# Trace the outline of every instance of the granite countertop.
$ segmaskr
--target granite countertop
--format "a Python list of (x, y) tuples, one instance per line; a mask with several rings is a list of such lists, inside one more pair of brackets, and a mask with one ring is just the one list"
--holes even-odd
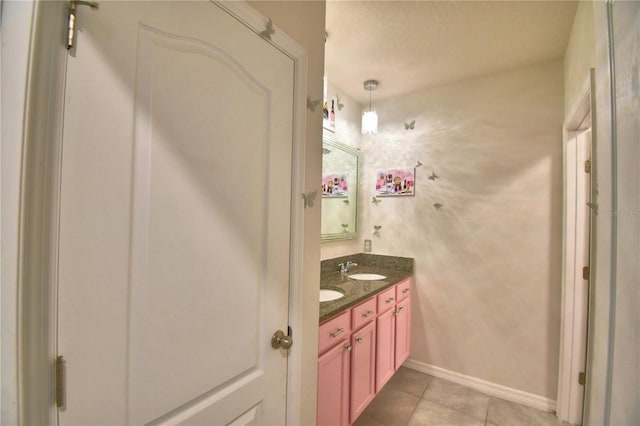
[[(331, 289), (343, 292), (345, 296), (339, 299), (320, 303), (320, 323), (325, 321), (355, 305), (413, 275), (413, 259), (388, 256), (372, 255), (363, 253), (357, 255), (347, 256), (322, 262), (322, 271), (320, 285), (321, 289)], [(348, 278), (348, 274), (358, 274), (360, 273), (373, 273), (383, 275), (387, 278), (380, 280), (370, 280), (364, 281)], [(359, 265), (352, 268), (344, 277), (338, 270), (337, 265), (348, 260), (356, 263)]]

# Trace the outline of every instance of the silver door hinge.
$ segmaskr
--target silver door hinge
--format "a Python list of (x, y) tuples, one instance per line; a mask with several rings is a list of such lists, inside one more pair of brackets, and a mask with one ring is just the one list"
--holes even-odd
[(99, 4), (93, 1), (79, 0), (70, 0), (69, 5), (67, 27), (67, 49), (71, 49), (74, 45), (76, 36), (76, 11), (78, 5), (85, 5), (90, 7), (93, 9), (97, 9)]
[(55, 393), (56, 405), (59, 408), (63, 408), (65, 405), (65, 388), (66, 370), (65, 361), (62, 356), (57, 356), (55, 366), (55, 377), (56, 383), (55, 387), (56, 389)]
[(585, 173), (591, 173), (591, 160), (586, 160), (584, 164)]
[(586, 376), (585, 372), (580, 372), (579, 375), (578, 380), (579, 384), (584, 386), (586, 381)]

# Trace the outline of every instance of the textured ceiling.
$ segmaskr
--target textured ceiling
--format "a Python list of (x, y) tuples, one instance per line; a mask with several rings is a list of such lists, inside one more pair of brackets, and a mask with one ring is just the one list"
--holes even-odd
[(352, 1), (328, 0), (326, 6), (326, 27), (327, 33), (325, 71), (329, 80), (361, 104), (368, 104), (369, 96), (362, 83), (368, 79), (378, 79), (381, 85), (373, 94), (373, 99), (381, 99), (474, 77), (563, 58), (577, 5), (574, 1)]

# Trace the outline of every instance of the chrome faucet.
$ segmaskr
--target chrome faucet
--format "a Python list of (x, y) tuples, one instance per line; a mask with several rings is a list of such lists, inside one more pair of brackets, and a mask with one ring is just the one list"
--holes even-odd
[(348, 272), (351, 268), (357, 266), (357, 263), (356, 263), (348, 261), (344, 263), (340, 263), (338, 266), (340, 270), (341, 273), (344, 274)]

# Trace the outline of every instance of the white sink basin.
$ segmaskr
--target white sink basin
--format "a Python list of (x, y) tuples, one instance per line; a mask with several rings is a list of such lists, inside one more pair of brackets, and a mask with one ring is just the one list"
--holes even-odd
[(340, 292), (335, 290), (325, 289), (321, 289), (320, 292), (320, 302), (324, 302), (329, 301), (336, 300), (341, 298), (344, 297), (344, 294)]
[(348, 275), (349, 278), (357, 280), (381, 280), (386, 278), (386, 276), (378, 274), (370, 273), (362, 273), (358, 274), (354, 274)]

